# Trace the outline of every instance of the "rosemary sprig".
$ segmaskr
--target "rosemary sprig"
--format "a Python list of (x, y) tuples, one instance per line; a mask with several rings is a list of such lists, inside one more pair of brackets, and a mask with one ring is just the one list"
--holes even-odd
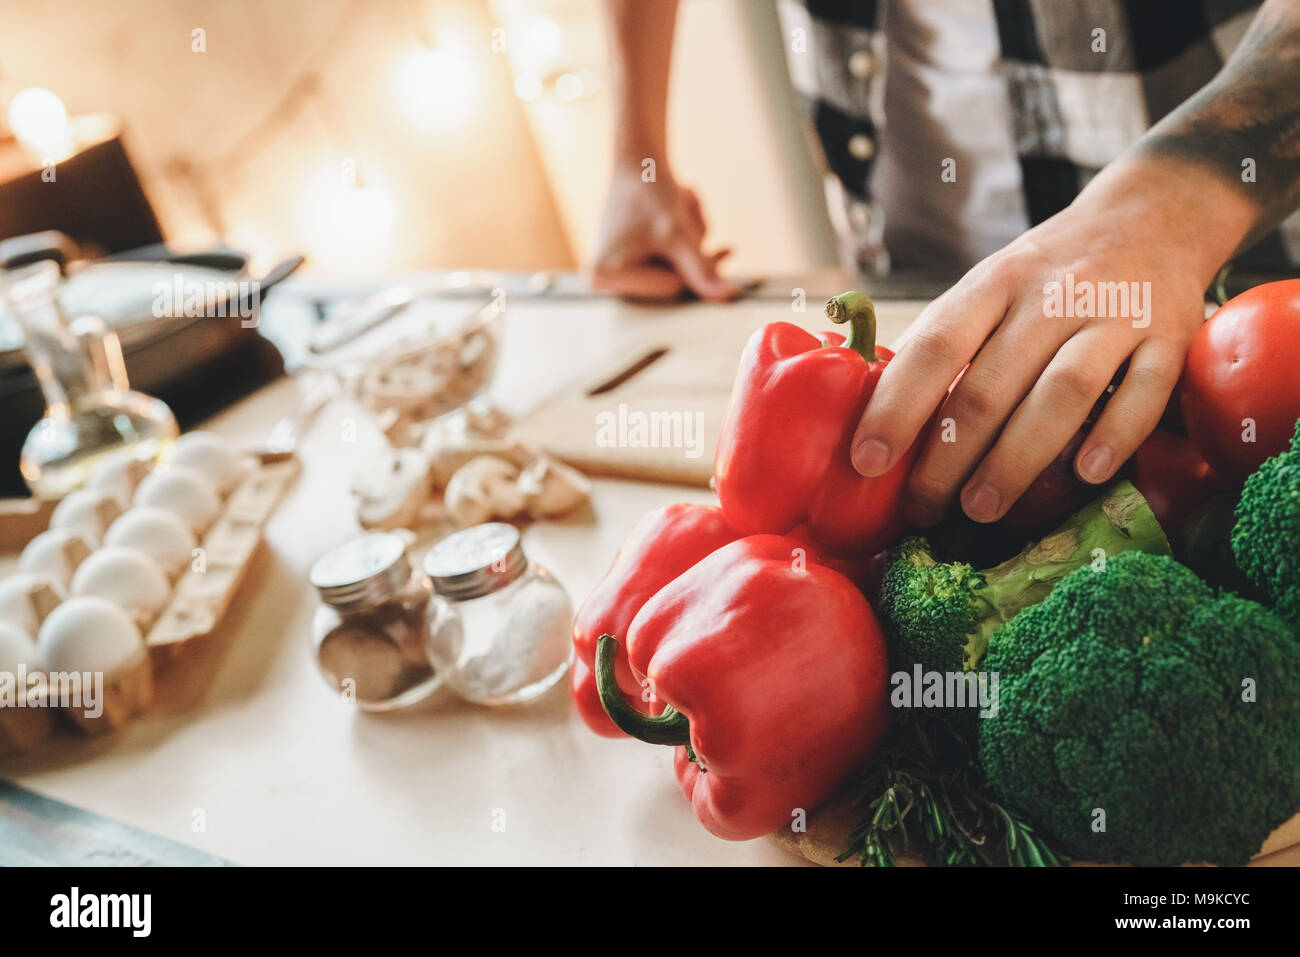
[(852, 832), (846, 849), (837, 859), (842, 861), (857, 857), (863, 866), (896, 866), (899, 854), (916, 853), (929, 866), (1062, 866), (1069, 859), (1052, 847), (1023, 817), (997, 800), (979, 769), (970, 735), (951, 717), (932, 711), (911, 710), (901, 713), (884, 745), (860, 773), (853, 804), (865, 808), (864, 818)]

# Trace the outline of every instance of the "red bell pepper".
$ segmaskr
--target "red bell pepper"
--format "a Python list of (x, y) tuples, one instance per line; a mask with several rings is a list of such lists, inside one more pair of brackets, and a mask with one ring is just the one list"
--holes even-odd
[[(595, 672), (601, 702), (615, 724), (626, 733), (648, 742), (680, 746), (676, 764), (679, 782), (705, 827), (720, 838), (747, 840), (789, 825), (801, 809), (809, 812), (828, 797), (878, 745), (888, 726), (887, 655), (881, 628), (867, 601), (847, 578), (823, 564), (801, 539), (759, 534), (724, 545), (661, 588), (638, 612), (624, 636), (604, 635), (598, 641)], [(651, 717), (630, 704), (615, 673), (625, 643), (632, 672), (644, 675), (664, 711)]]
[[(573, 640), (576, 653), (569, 684), (580, 715), (595, 733), (612, 737), (622, 736), (602, 708), (595, 684), (593, 668), (598, 638), (605, 633), (625, 635), (634, 617), (653, 594), (710, 553), (741, 536), (729, 525), (718, 508), (710, 506), (675, 504), (648, 513), (637, 523), (616, 556), (607, 574), (579, 608), (573, 623)], [(616, 669), (617, 683), (629, 702), (640, 710), (656, 714), (660, 707), (628, 667), (626, 654), (619, 654)]]
[(875, 310), (869, 297), (851, 291), (827, 302), (826, 313), (833, 322), (850, 324), (847, 340), (831, 333), (821, 339), (795, 325), (778, 321), (755, 332), (745, 347), (716, 452), (715, 479), (721, 506), (728, 521), (744, 533), (784, 533), (805, 522), (813, 539), (835, 552), (871, 555), (895, 539), (903, 527), (899, 507), (904, 483), (920, 442), (914, 444), (888, 473), (871, 479), (857, 474), (850, 461), (851, 441), (858, 422), (892, 352), (875, 345)]
[[(677, 503), (648, 513), (635, 525), (603, 579), (582, 604), (575, 617), (572, 632), (576, 655), (570, 673), (570, 691), (581, 716), (594, 733), (610, 737), (622, 736), (600, 705), (593, 670), (597, 640), (604, 632), (622, 636), (647, 600), (681, 573), (718, 548), (742, 536), (729, 525), (718, 507)], [(662, 708), (627, 665), (626, 655), (618, 656), (617, 681), (629, 701), (640, 710), (656, 715)], [(863, 588), (871, 577), (868, 561), (857, 562), (826, 557), (823, 562)], [(802, 527), (789, 534), (806, 550), (816, 548)]]

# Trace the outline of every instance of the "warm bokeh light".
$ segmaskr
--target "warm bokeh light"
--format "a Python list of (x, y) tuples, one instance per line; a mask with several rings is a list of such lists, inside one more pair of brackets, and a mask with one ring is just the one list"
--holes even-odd
[(353, 162), (349, 160), (340, 165), (325, 162), (317, 172), (303, 181), (299, 202), (300, 233), (311, 238), (303, 247), (317, 265), (328, 266), (339, 264), (381, 264), (394, 247), (397, 210), (389, 189), (368, 175), (352, 174)]
[(394, 74), (395, 95), (403, 111), (411, 122), (428, 131), (439, 132), (451, 129), (463, 121), (476, 105), (476, 87), (473, 61), (455, 46), (445, 45), (434, 49), (417, 48), (407, 53), (398, 60)]
[(512, 61), (521, 72), (549, 73), (554, 67), (563, 45), (564, 35), (560, 26), (550, 16), (534, 15), (524, 19), (514, 35), (508, 35), (508, 44), (511, 50)]
[(543, 91), (543, 85), (541, 79), (536, 74), (526, 73), (516, 76), (514, 83), (514, 89), (517, 97), (521, 100), (527, 102), (534, 102), (540, 97)]
[(582, 97), (585, 91), (583, 78), (577, 73), (567, 72), (560, 75), (555, 81), (555, 94), (561, 101), (573, 101)]
[(59, 97), (48, 89), (28, 88), (15, 95), (8, 106), (8, 122), (11, 130), (20, 143), (40, 162), (51, 162), (64, 158), (72, 152), (73, 145), (66, 108)]

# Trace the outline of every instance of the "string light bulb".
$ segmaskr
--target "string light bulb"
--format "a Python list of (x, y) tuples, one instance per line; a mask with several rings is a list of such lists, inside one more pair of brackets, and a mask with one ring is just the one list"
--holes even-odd
[(42, 162), (52, 162), (70, 155), (73, 150), (71, 131), (65, 106), (56, 94), (44, 88), (28, 88), (17, 93), (10, 102), (7, 115), (10, 129), (15, 137), (33, 157)]
[(445, 43), (435, 48), (419, 47), (410, 50), (397, 60), (394, 78), (395, 94), (402, 110), (413, 123), (432, 132), (444, 131), (459, 125), (475, 107), (474, 66), (469, 57), (456, 45)]
[(527, 102), (533, 102), (540, 98), (543, 91), (543, 84), (540, 77), (532, 73), (522, 73), (515, 78), (514, 89), (517, 97), (521, 100)]

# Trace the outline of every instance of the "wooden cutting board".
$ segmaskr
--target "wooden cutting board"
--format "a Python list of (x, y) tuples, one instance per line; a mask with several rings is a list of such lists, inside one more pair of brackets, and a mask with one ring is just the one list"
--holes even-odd
[[(515, 422), (515, 438), (541, 446), (587, 473), (706, 487), (712, 475), (714, 451), (742, 349), (753, 331), (770, 322), (789, 321), (813, 331), (837, 328), (822, 316), (822, 302), (809, 301), (804, 312), (794, 312), (789, 301), (779, 300), (745, 300), (726, 306), (695, 304), (649, 313), (645, 318), (625, 324), (606, 355), (568, 382), (563, 388)], [(925, 306), (925, 301), (878, 301), (879, 342), (893, 343)]]

